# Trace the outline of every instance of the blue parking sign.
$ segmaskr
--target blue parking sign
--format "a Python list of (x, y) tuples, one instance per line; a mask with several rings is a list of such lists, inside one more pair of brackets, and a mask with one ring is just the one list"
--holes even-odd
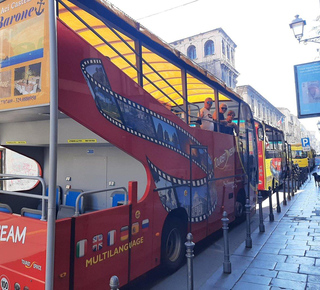
[(301, 142), (303, 149), (303, 151), (310, 151), (310, 142), (309, 138), (301, 138)]

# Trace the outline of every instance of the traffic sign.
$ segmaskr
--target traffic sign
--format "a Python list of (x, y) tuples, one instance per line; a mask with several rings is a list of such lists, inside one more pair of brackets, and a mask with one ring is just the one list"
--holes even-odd
[(301, 138), (301, 140), (303, 151), (310, 151), (310, 141), (308, 137), (306, 138)]

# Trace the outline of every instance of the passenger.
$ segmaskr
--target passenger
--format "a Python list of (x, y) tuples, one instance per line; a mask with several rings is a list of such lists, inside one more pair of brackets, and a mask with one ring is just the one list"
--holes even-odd
[(233, 121), (235, 117), (235, 112), (233, 110), (229, 110), (227, 113), (227, 117), (226, 119), (227, 123), (226, 127), (227, 127), (226, 133), (233, 134), (233, 130), (237, 136), (239, 133), (239, 129), (238, 127)]
[[(225, 103), (221, 103), (219, 107), (219, 116), (220, 124), (227, 126), (225, 125), (227, 125), (227, 121), (225, 120), (224, 113), (225, 113), (227, 109), (227, 105)], [(213, 118), (214, 121), (218, 121), (217, 114), (217, 109), (213, 114), (212, 118)], [(220, 127), (220, 132), (224, 131), (223, 130), (223, 128), (221, 125)], [(215, 126), (215, 131), (217, 131), (216, 128), (216, 123)]]
[(199, 116), (197, 117), (199, 117), (201, 121), (201, 126), (200, 124), (201, 129), (212, 131), (213, 131), (213, 126), (212, 115), (210, 111), (213, 102), (212, 98), (206, 98), (204, 102), (204, 106), (201, 110), (200, 108)]

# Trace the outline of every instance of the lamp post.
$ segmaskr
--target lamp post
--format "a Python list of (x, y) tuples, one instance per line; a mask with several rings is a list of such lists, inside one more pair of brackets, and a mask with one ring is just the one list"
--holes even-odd
[(298, 43), (302, 42), (304, 43), (311, 42), (320, 43), (320, 36), (318, 36), (310, 38), (306, 38), (302, 39), (304, 31), (304, 26), (306, 25), (306, 21), (300, 18), (299, 19), (299, 15), (296, 15), (294, 20), (289, 25), (290, 27), (293, 31), (295, 38), (300, 42)]

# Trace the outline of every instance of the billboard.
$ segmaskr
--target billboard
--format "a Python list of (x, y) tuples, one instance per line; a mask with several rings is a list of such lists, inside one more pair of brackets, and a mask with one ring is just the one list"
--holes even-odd
[(48, 0), (38, 0), (18, 1), (8, 0), (0, 3), (0, 110), (7, 110), (25, 107), (30, 107), (42, 105), (49, 103), (49, 84), (50, 80), (49, 67), (49, 45), (48, 8)]
[(297, 104), (298, 118), (305, 118), (316, 117), (320, 116), (320, 61), (315, 61), (317, 62), (313, 62), (297, 65), (294, 66), (296, 88)]

